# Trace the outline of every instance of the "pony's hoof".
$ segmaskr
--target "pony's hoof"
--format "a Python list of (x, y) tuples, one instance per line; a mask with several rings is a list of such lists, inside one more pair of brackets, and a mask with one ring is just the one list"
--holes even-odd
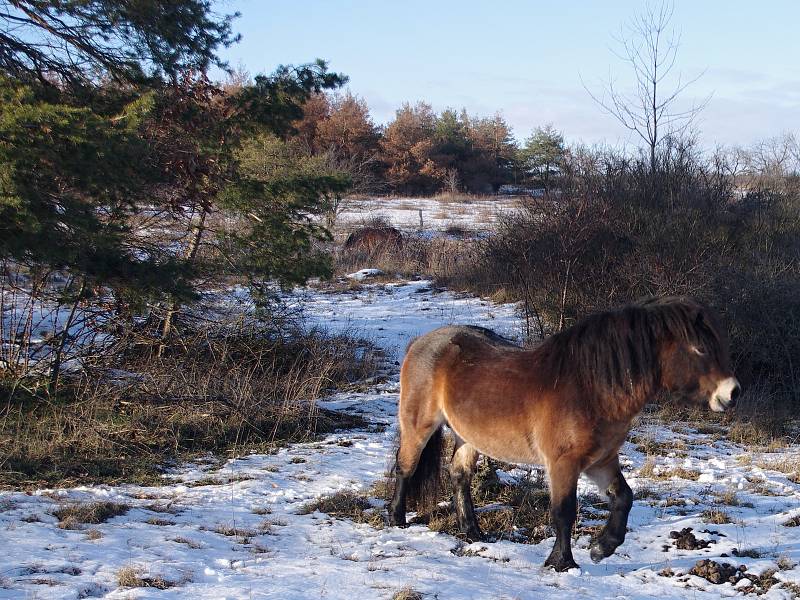
[(592, 545), (590, 549), (590, 555), (591, 559), (594, 563), (598, 563), (608, 556), (604, 551), (603, 551), (601, 547), (597, 545)]
[(545, 561), (544, 566), (551, 568), (558, 572), (564, 572), (574, 568), (579, 568), (578, 564), (572, 558), (554, 557), (552, 555)]
[(465, 536), (468, 543), (473, 543), (480, 542), (484, 541), (484, 537), (481, 531), (477, 529), (472, 529), (465, 532)]
[(393, 527), (405, 528), (409, 527), (404, 516), (402, 518), (389, 514), (389, 525)]
[(590, 555), (591, 559), (594, 563), (598, 563), (614, 553), (616, 546), (610, 547), (605, 546), (600, 540), (591, 544), (590, 549)]

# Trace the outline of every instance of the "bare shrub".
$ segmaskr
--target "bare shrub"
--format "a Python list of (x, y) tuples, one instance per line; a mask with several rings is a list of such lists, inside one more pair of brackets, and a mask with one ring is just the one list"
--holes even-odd
[(472, 272), (472, 263), (478, 255), (479, 244), (476, 240), (467, 238), (459, 239), (444, 236), (424, 237), (412, 234), (405, 234), (402, 246), (379, 248), (373, 251), (340, 251), (336, 258), (336, 273), (342, 275), (365, 268), (378, 268), (386, 273), (404, 277), (425, 276), (446, 282), (452, 279), (455, 273)]
[(5, 457), (0, 478), (15, 485), (82, 481), (157, 480), (161, 462), (208, 451), (237, 453), (252, 450), (269, 451), (288, 440), (301, 440), (339, 427), (364, 423), (358, 418), (322, 410), (314, 401), (332, 390), (373, 375), (379, 360), (368, 343), (346, 336), (330, 336), (317, 332), (278, 333), (268, 326), (241, 323), (200, 327), (181, 326), (174, 338), (175, 343), (159, 356), (151, 344), (133, 348), (117, 358), (116, 370), (90, 369), (71, 380), (58, 404), (37, 398), (18, 398), (7, 404), (0, 420), (0, 449)]
[(439, 282), (486, 296), (501, 294), (504, 300), (520, 300), (525, 313), (528, 333), (532, 341), (564, 328), (590, 313), (651, 296), (689, 295), (718, 308), (730, 333), (735, 370), (745, 389), (740, 410), (747, 420), (766, 418), (765, 428), (774, 430), (774, 424), (787, 416), (787, 405), (800, 403), (800, 263), (800, 185), (795, 178), (784, 178), (780, 190), (736, 189), (737, 181), (720, 156), (702, 160), (691, 143), (673, 140), (661, 150), (654, 171), (647, 160), (605, 153), (596, 154), (576, 152), (567, 166), (562, 189), (540, 199), (532, 199), (520, 211), (500, 217), (495, 233), (478, 244), (475, 259), (461, 262), (462, 271), (453, 270)]

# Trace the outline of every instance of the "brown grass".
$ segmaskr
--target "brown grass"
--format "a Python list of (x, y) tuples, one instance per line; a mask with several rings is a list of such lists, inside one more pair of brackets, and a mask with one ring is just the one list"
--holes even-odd
[(82, 524), (98, 524), (103, 523), (112, 518), (126, 513), (130, 509), (129, 505), (111, 502), (93, 502), (84, 504), (73, 504), (63, 505), (52, 513), (55, 517), (59, 519), (58, 527), (62, 529), (79, 529)]
[(800, 526), (800, 515), (796, 515), (783, 523), (784, 527), (796, 527)]
[(685, 456), (687, 447), (686, 443), (682, 439), (666, 440), (658, 440), (651, 436), (634, 434), (628, 437), (631, 443), (635, 444), (637, 451), (647, 455), (669, 455), (671, 452), (677, 456)]
[[(501, 482), (496, 475), (497, 461), (485, 460), (480, 463), (472, 484), (472, 494), (479, 526), (484, 534), (494, 539), (511, 539), (527, 543), (537, 543), (549, 536), (549, 493), (542, 477), (521, 480), (514, 484)], [(461, 537), (453, 509), (448, 506), (437, 508), (430, 512), (417, 515), (411, 522), (427, 524), (430, 529)]]
[(718, 508), (706, 509), (701, 514), (701, 518), (704, 523), (720, 525), (721, 524), (727, 524), (733, 522), (728, 513)]
[(740, 506), (750, 508), (754, 506), (752, 503), (740, 500), (735, 490), (726, 490), (728, 491), (717, 493), (715, 494), (716, 500), (718, 504), (732, 506)]
[(213, 532), (228, 537), (252, 538), (257, 536), (261, 533), (259, 530), (244, 528), (231, 524), (220, 524), (212, 529)]
[(665, 469), (659, 469), (655, 461), (651, 458), (647, 458), (645, 462), (638, 472), (639, 476), (659, 480), (669, 480), (675, 477), (690, 480), (697, 480), (700, 475), (699, 471), (682, 467), (677, 467)]
[(366, 342), (347, 336), (327, 336), (315, 331), (276, 337), (274, 329), (240, 324), (239, 328), (216, 328), (184, 329), (182, 337), (159, 358), (148, 346), (118, 357), (113, 367), (138, 374), (122, 381), (109, 381), (106, 369), (91, 370), (62, 385), (63, 397), (54, 402), (31, 397), (9, 402), (0, 421), (0, 452), (5, 457), (0, 470), (0, 485), (20, 487), (69, 486), (81, 483), (130, 481), (154, 485), (160, 482), (160, 465), (169, 460), (186, 459), (210, 452), (227, 455), (251, 451), (270, 452), (286, 442), (310, 439), (321, 433), (364, 424), (363, 418), (322, 410), (315, 401), (335, 389), (374, 375), (380, 359)]
[[(469, 237), (459, 238), (439, 236), (424, 238), (411, 234), (405, 234), (402, 248), (377, 249), (371, 252), (361, 250), (339, 251), (335, 256), (335, 273), (341, 276), (365, 268), (379, 268), (386, 274), (382, 280), (391, 280), (399, 276), (403, 278), (422, 276), (448, 279), (452, 274), (463, 270), (464, 264), (474, 259), (478, 250), (480, 242)], [(348, 281), (347, 286), (351, 287), (360, 285)]]
[(423, 600), (423, 595), (409, 586), (406, 586), (394, 593), (391, 600)]
[(333, 517), (347, 519), (359, 523), (364, 523), (381, 530), (386, 524), (380, 510), (373, 507), (365, 494), (348, 491), (341, 491), (330, 495), (321, 497), (304, 505), (300, 510), (298, 514), (309, 514), (317, 511), (328, 514)]
[(174, 582), (166, 580), (159, 576), (153, 577), (142, 576), (142, 569), (136, 567), (128, 566), (119, 570), (117, 574), (117, 582), (120, 587), (135, 588), (153, 588), (161, 590), (165, 590), (186, 582)]

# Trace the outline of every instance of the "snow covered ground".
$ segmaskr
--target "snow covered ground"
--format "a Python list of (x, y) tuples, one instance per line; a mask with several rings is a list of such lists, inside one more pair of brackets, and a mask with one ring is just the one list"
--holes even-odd
[[(541, 568), (554, 538), (533, 545), (505, 541), (464, 545), (456, 538), (420, 527), (377, 529), (315, 512), (302, 514), (308, 501), (342, 490), (366, 490), (384, 475), (391, 457), (398, 386), (396, 365), (410, 337), (449, 322), (476, 323), (513, 337), (521, 327), (512, 306), (496, 306), (484, 301), (433, 289), (428, 281), (365, 285), (352, 291), (331, 293), (308, 288), (293, 294), (309, 322), (338, 330), (362, 331), (388, 351), (389, 379), (364, 391), (335, 394), (324, 403), (328, 408), (361, 413), (371, 424), (367, 429), (340, 432), (311, 443), (293, 445), (275, 454), (243, 456), (221, 465), (212, 460), (184, 465), (169, 474), (160, 487), (102, 486), (0, 493), (0, 598), (101, 598), (352, 599), (389, 598), (408, 585), (426, 598), (453, 599), (622, 598), (715, 598), (747, 595), (757, 577), (776, 571), (764, 598), (792, 598), (800, 588), (800, 528), (785, 525), (800, 524), (800, 487), (795, 470), (800, 462), (800, 446), (755, 452), (727, 441), (721, 427), (694, 428), (684, 423), (665, 425), (644, 417), (623, 449), (626, 475), (636, 495), (627, 539), (614, 556), (595, 566), (588, 557), (588, 536), (580, 536), (573, 546), (580, 569), (560, 574)], [(60, 528), (54, 511), (99, 501), (118, 503), (128, 510), (102, 523)], [(687, 572), (700, 558), (746, 566), (747, 579), (717, 585)], [(688, 527), (708, 547), (679, 550), (670, 534)], [(582, 479), (579, 491), (583, 498), (594, 489)]]
[[(449, 201), (432, 198), (401, 198), (345, 199), (343, 208), (338, 216), (338, 224), (357, 224), (378, 217), (385, 219), (392, 225), (404, 230), (418, 230), (441, 231), (451, 227), (459, 227), (469, 231), (488, 231), (501, 215), (516, 210), (525, 199), (502, 197), (465, 201)], [(422, 227), (420, 227), (420, 210), (422, 214)]]

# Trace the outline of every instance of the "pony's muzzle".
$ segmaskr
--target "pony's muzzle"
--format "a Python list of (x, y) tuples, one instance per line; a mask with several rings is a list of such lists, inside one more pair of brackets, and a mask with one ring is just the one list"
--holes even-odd
[(709, 403), (711, 410), (717, 412), (721, 412), (735, 407), (741, 392), (741, 387), (738, 381), (735, 377), (728, 377), (719, 383)]

